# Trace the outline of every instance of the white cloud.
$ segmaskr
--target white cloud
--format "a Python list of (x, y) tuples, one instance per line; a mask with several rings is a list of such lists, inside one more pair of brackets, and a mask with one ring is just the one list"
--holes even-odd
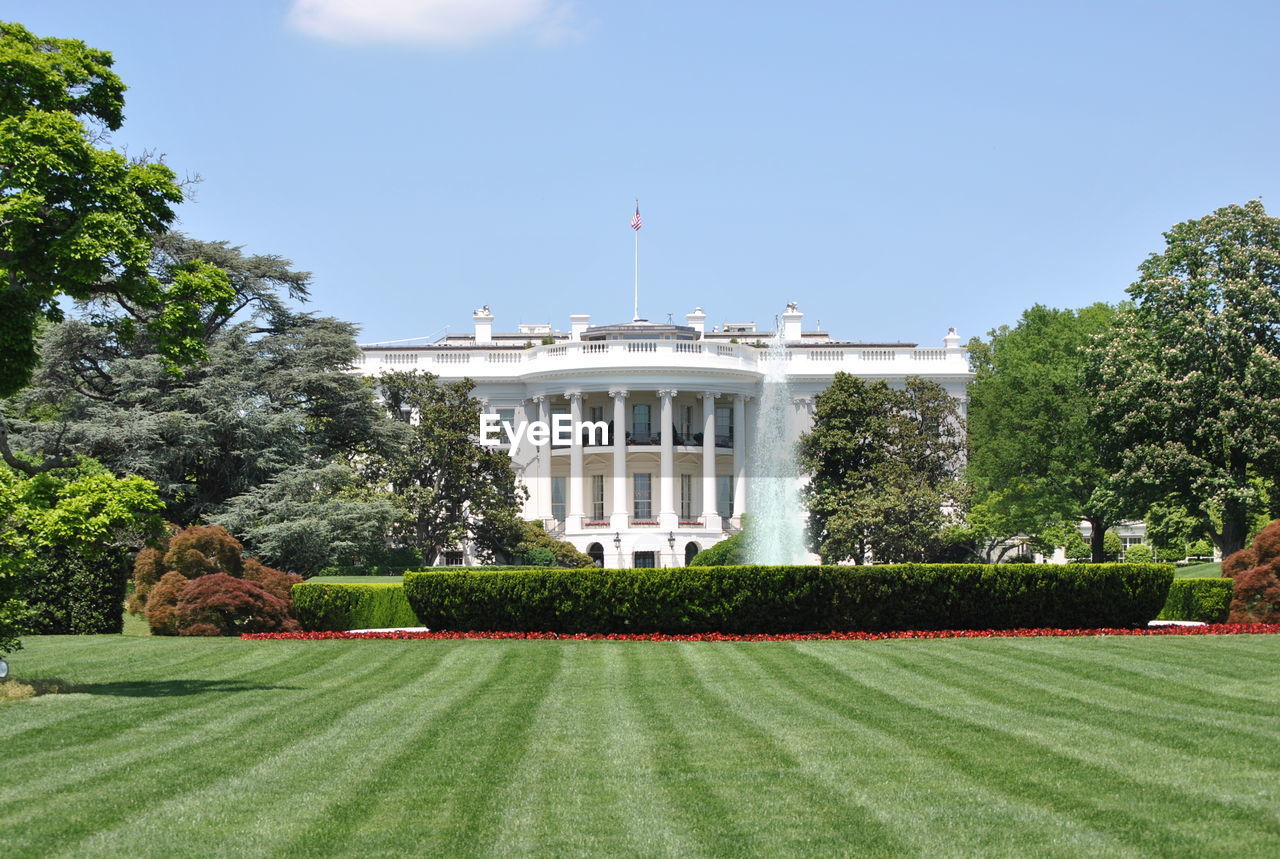
[(568, 5), (550, 0), (294, 0), (289, 13), (289, 23), (304, 33), (329, 40), (360, 43), (383, 42), (409, 43), (445, 47), (467, 47), (483, 41), (521, 32), (529, 33), (545, 41), (561, 41), (574, 34)]

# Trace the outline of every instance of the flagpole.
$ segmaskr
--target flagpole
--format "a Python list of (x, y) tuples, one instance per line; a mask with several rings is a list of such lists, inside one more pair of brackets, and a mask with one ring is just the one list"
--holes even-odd
[[(639, 320), (638, 303), (638, 280), (639, 264), (638, 260), (639, 250), (639, 228), (633, 228), (635, 243), (635, 268), (633, 294), (633, 321)], [(636, 213), (638, 218), (638, 197), (636, 200)]]

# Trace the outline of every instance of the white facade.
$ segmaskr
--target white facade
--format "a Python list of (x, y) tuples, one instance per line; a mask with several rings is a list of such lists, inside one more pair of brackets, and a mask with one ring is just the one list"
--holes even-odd
[[(567, 413), (575, 421), (605, 421), (611, 425), (609, 445), (536, 446), (523, 440), (511, 453), (512, 465), (530, 493), (524, 514), (608, 567), (676, 566), (739, 529), (746, 504), (747, 454), (753, 438), (753, 424), (772, 331), (757, 331), (754, 323), (730, 323), (705, 331), (706, 314), (699, 308), (686, 316), (686, 325), (635, 322), (593, 327), (587, 315), (573, 315), (568, 333), (555, 333), (549, 324), (520, 325), (515, 333), (494, 332), (488, 306), (474, 312), (474, 334), (450, 335), (427, 345), (366, 345), (355, 369), (368, 376), (387, 370), (422, 370), (447, 379), (470, 378), (485, 409), (513, 422), (550, 421), (555, 413)], [(780, 316), (797, 437), (810, 425), (813, 397), (825, 389), (838, 371), (900, 385), (912, 374), (936, 381), (958, 399), (963, 414), (970, 372), (967, 357), (953, 328), (937, 349), (906, 343), (860, 343), (834, 340), (826, 332), (802, 330), (803, 314), (792, 304)]]

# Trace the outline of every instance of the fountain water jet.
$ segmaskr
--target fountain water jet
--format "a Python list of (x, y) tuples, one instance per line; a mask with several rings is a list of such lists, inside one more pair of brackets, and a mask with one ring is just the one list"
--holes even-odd
[(787, 354), (782, 326), (778, 325), (765, 357), (766, 365), (753, 442), (748, 450), (746, 495), (749, 525), (746, 529), (745, 557), (748, 563), (776, 565), (802, 564), (808, 561), (804, 528), (804, 511), (800, 494), (801, 478), (793, 429), (794, 408), (787, 373)]

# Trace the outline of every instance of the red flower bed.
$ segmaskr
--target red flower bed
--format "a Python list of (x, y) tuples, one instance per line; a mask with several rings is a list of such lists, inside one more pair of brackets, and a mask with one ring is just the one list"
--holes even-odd
[(677, 642), (857, 641), (900, 639), (1001, 638), (1116, 636), (1222, 635), (1241, 634), (1280, 634), (1280, 623), (1255, 623), (1251, 624), (1212, 624), (1201, 626), (1169, 626), (1154, 628), (1123, 628), (1067, 629), (1042, 628), (994, 630), (941, 630), (874, 632), (850, 631), (846, 632), (734, 635), (711, 633), (676, 635), (658, 633), (644, 634), (560, 634), (552, 632), (443, 631), (336, 632), (328, 631), (261, 633), (242, 634), (242, 639), (269, 640), (389, 639), (407, 640), (509, 639)]

